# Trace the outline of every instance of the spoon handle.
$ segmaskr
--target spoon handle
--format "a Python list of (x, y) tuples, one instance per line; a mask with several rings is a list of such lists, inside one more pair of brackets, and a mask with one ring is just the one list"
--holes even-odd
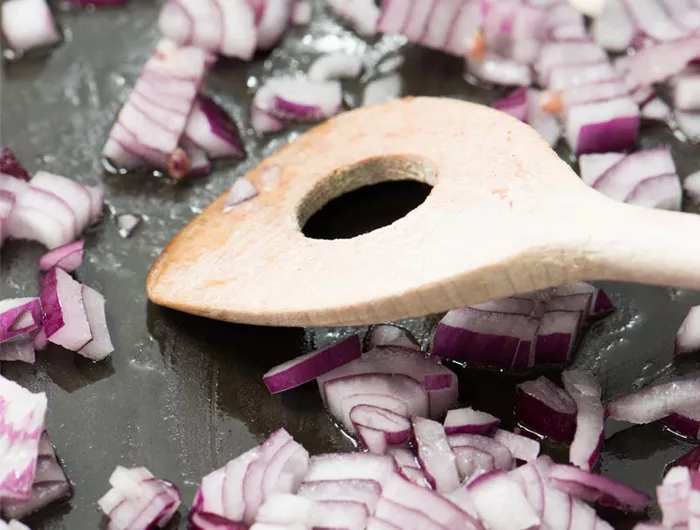
[(700, 215), (667, 211), (617, 203), (613, 207), (598, 214), (586, 254), (590, 259), (597, 279), (615, 280), (683, 288), (700, 289)]

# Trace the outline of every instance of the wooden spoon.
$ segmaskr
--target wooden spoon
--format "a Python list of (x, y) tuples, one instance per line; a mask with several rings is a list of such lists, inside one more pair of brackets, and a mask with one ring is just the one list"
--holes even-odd
[[(441, 312), (466, 305), (581, 280), (617, 280), (700, 289), (700, 216), (649, 209), (615, 202), (585, 185), (532, 128), (505, 114), (483, 106), (451, 99), (410, 98), (344, 113), (312, 129), (268, 158), (246, 176), (260, 190), (257, 196), (224, 212), (225, 195), (215, 201), (170, 243), (152, 267), (146, 286), (152, 302), (190, 313), (233, 322), (281, 326), (322, 326), (367, 324)], [(393, 224), (349, 240), (311, 240), (300, 231), (311, 215), (332, 199), (354, 189), (381, 181), (415, 179), (435, 186), (423, 204)]]

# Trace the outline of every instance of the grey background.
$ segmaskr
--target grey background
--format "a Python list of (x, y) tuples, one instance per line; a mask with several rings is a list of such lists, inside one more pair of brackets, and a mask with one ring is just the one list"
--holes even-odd
[[(31, 171), (43, 169), (106, 187), (109, 215), (86, 235), (87, 253), (77, 278), (103, 292), (107, 299), (108, 319), (116, 349), (110, 360), (96, 364), (55, 347), (39, 354), (37, 364), (3, 363), (1, 373), (49, 396), (48, 428), (76, 491), (70, 506), (32, 528), (82, 530), (105, 526), (95, 501), (108, 489), (107, 478), (116, 465), (146, 465), (154, 474), (174, 481), (182, 490), (186, 515), (200, 477), (257, 443), (281, 424), (312, 452), (352, 449), (352, 445), (324, 412), (313, 385), (279, 396), (268, 395), (260, 376), (274, 364), (354, 330), (266, 329), (209, 321), (149, 305), (143, 288), (148, 268), (161, 249), (187, 221), (268, 153), (298, 133), (258, 138), (247, 127), (247, 111), (253, 89), (271, 71), (301, 72), (320, 52), (342, 50), (364, 54), (369, 72), (384, 53), (399, 49), (402, 41), (388, 37), (367, 44), (319, 11), (310, 27), (292, 29), (280, 48), (247, 64), (222, 59), (207, 79), (208, 88), (241, 123), (249, 157), (241, 163), (221, 163), (213, 176), (176, 185), (167, 179), (147, 174), (117, 176), (104, 173), (99, 156), (109, 127), (158, 37), (155, 21), (159, 5), (151, 0), (133, 0), (128, 7), (57, 13), (67, 40), (45, 59), (30, 59), (4, 65), (0, 120), (2, 143), (12, 146)], [(598, 373), (609, 398), (652, 380), (695, 372), (698, 363), (692, 358), (679, 365), (671, 365), (673, 336), (689, 306), (700, 303), (700, 294), (682, 291), (619, 284), (606, 286), (619, 311), (590, 331), (575, 362)], [(600, 465), (602, 471), (651, 492), (667, 463), (691, 447), (654, 425), (619, 431), (606, 442)], [(407, 58), (402, 70), (405, 94), (449, 96), (488, 102), (500, 91), (470, 86), (463, 80), (460, 60), (408, 46), (399, 51)], [(11, 242), (2, 247), (0, 282), (3, 297), (36, 295), (39, 283), (37, 261), (43, 250), (36, 243)], [(459, 369), (463, 401), (499, 414), (510, 423), (514, 378)], [(682, 176), (700, 168), (697, 148), (681, 142), (665, 127), (644, 127), (643, 144), (672, 143)], [(112, 215), (123, 212), (141, 213), (146, 220), (129, 240), (119, 237)], [(406, 322), (425, 343), (436, 318)], [(347, 86), (348, 104), (356, 103), (360, 87), (354, 82)], [(617, 518), (616, 525), (628, 526), (632, 519)]]

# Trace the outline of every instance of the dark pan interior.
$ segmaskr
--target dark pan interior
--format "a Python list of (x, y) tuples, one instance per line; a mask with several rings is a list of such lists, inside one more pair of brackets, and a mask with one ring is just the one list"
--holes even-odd
[[(257, 443), (281, 424), (312, 452), (350, 449), (352, 445), (324, 412), (313, 384), (277, 397), (267, 394), (260, 376), (273, 365), (350, 331), (346, 329), (267, 329), (210, 321), (157, 307), (147, 301), (143, 284), (153, 259), (182, 226), (241, 175), (299, 131), (261, 139), (244, 130), (248, 159), (235, 166), (222, 166), (213, 176), (177, 184), (145, 174), (114, 176), (104, 173), (99, 156), (107, 131), (158, 36), (155, 24), (158, 5), (150, 0), (133, 0), (127, 8), (59, 13), (68, 41), (46, 58), (5, 65), (2, 85), (1, 141), (10, 145), (33, 172), (40, 168), (106, 186), (111, 215), (87, 235), (87, 257), (78, 278), (106, 294), (108, 319), (116, 350), (110, 360), (96, 364), (56, 348), (40, 354), (37, 364), (3, 363), (2, 373), (50, 396), (48, 428), (76, 490), (70, 508), (36, 525), (39, 529), (87, 530), (104, 526), (96, 501), (108, 488), (107, 478), (116, 465), (145, 465), (158, 476), (167, 477), (182, 489), (186, 514), (200, 477)], [(619, 395), (650, 380), (694, 372), (699, 364), (692, 358), (681, 365), (671, 365), (674, 335), (689, 306), (700, 303), (699, 293), (632, 285), (605, 285), (619, 310), (593, 328), (585, 340), (575, 363), (599, 373), (607, 397)], [(276, 51), (249, 64), (221, 60), (207, 80), (208, 88), (245, 125), (253, 85), (270, 70), (302, 70), (320, 51), (361, 50), (366, 44), (325, 15), (319, 14), (310, 28), (295, 28)], [(666, 464), (691, 446), (653, 425), (627, 429), (612, 435), (605, 445), (599, 470), (651, 492)], [(405, 94), (445, 96), (490, 102), (500, 91), (472, 87), (463, 80), (460, 60), (407, 46), (402, 70)], [(462, 400), (512, 421), (513, 378), (459, 368)], [(43, 250), (36, 244), (11, 242), (2, 248), (1, 279), (2, 298), (37, 293), (39, 277), (36, 263)], [(679, 142), (666, 127), (644, 127), (643, 146), (671, 143), (681, 176), (700, 168), (698, 148)], [(113, 213), (136, 212), (147, 218), (130, 239), (121, 239), (114, 224)], [(364, 202), (349, 202), (344, 215), (328, 216), (315, 228), (330, 235), (347, 232), (352, 210)], [(417, 192), (409, 186), (385, 197), (386, 208), (375, 209), (380, 216), (409, 207)], [(436, 319), (430, 317), (405, 323), (425, 342)], [(399, 44), (386, 38), (367, 47), (367, 57), (377, 57)], [(357, 100), (358, 86), (348, 85), (349, 104)], [(358, 231), (372, 227), (365, 219), (355, 221)], [(634, 522), (617, 517), (615, 525), (624, 528)]]

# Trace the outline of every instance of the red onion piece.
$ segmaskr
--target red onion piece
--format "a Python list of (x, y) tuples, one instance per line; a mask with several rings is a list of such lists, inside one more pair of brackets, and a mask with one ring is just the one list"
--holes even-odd
[(663, 516), (662, 521), (664, 526), (671, 528), (687, 524), (689, 516), (689, 500), (691, 489), (691, 471), (685, 467), (673, 467), (665, 476), (661, 485), (657, 486), (656, 490), (658, 503), (662, 511)]
[(549, 42), (543, 46), (538, 60), (536, 66), (537, 73), (540, 79), (544, 85), (549, 85), (552, 72), (557, 68), (570, 67), (573, 65), (585, 65), (605, 63), (607, 60), (607, 55), (603, 49), (595, 43), (591, 42)]
[(694, 141), (700, 140), (700, 112), (689, 112), (677, 110), (674, 113), (674, 118), (677, 125), (680, 130), (689, 140)]
[(700, 110), (700, 97), (697, 95), (700, 90), (700, 72), (694, 68), (690, 68), (683, 71), (674, 78), (672, 83), (673, 89), (673, 104), (676, 109), (684, 111), (691, 111)]
[(44, 431), (39, 441), (39, 450), (37, 464), (30, 498), (26, 500), (4, 500), (2, 504), (2, 514), (7, 518), (22, 518), (39, 511), (50, 505), (68, 500), (72, 497), (72, 488), (66, 476), (46, 431)]
[(558, 93), (561, 103), (561, 107), (564, 112), (572, 106), (605, 101), (626, 96), (630, 93), (628, 87), (620, 79), (614, 79), (588, 84), (571, 86)]
[(389, 520), (396, 526), (404, 530), (443, 530), (445, 527), (434, 521), (422, 512), (418, 506), (408, 507), (388, 500), (382, 497), (378, 503), (375, 512), (374, 517), (385, 521)]
[(403, 445), (409, 442), (411, 435), (411, 423), (407, 418), (389, 410), (369, 405), (361, 404), (354, 407), (350, 410), (349, 417), (362, 444), (371, 452), (381, 454), (385, 453), (388, 445)]
[(675, 338), (675, 355), (691, 353), (700, 349), (700, 306), (694, 306), (689, 310), (678, 331)]
[(463, 482), (468, 484), (470, 481), (483, 474), (495, 470), (495, 461), (491, 454), (469, 446), (454, 447), (453, 449), (460, 478)]
[(239, 177), (233, 184), (225, 201), (224, 206), (224, 211), (228, 211), (238, 204), (249, 200), (257, 196), (258, 191), (255, 185), (251, 181), (244, 177)]
[(41, 302), (45, 317), (43, 328), (49, 341), (72, 351), (78, 351), (93, 339), (83, 297), (83, 291), (80, 283), (71, 278), (69, 274), (58, 268), (54, 268), (42, 278)]
[(560, 310), (548, 308), (542, 317), (537, 333), (535, 348), (535, 360), (536, 364), (564, 365), (571, 360), (581, 326), (584, 321), (582, 311)]
[(259, 511), (256, 525), (263, 523), (282, 526), (283, 528), (287, 525), (298, 525), (303, 528), (308, 528), (309, 523), (314, 519), (315, 513), (320, 507), (320, 503), (317, 503), (312, 500), (291, 494), (274, 494), (267, 499)]
[(607, 413), (610, 418), (637, 424), (645, 424), (661, 419), (678, 410), (685, 410), (700, 405), (700, 379), (688, 379), (649, 386), (615, 400), (607, 405)]
[(372, 480), (382, 484), (396, 469), (396, 465), (392, 457), (385, 455), (377, 455), (366, 453), (339, 453), (337, 454), (315, 455), (309, 460), (308, 469), (304, 478), (304, 482), (335, 480)]
[(370, 350), (380, 346), (397, 346), (410, 349), (421, 350), (418, 344), (411, 332), (399, 326), (391, 324), (379, 324), (370, 327), (367, 332), (364, 338), (364, 350)]
[(423, 418), (413, 418), (413, 428), (419, 462), (432, 486), (440, 493), (447, 493), (456, 489), (459, 485), (459, 478), (455, 458), (450, 447), (444, 427), (440, 423)]
[(675, 210), (679, 210), (682, 197), (682, 192), (673, 159), (668, 148), (657, 148), (640, 151), (629, 155), (611, 154), (582, 156), (579, 160), (582, 180), (591, 186), (611, 198), (633, 204)]
[(382, 490), (382, 498), (403, 507), (416, 509), (442, 528), (476, 528), (477, 521), (453, 503), (436, 492), (416, 485), (394, 473), (384, 482)]
[[(144, 67), (127, 101), (119, 114), (102, 153), (114, 166), (129, 169), (145, 164), (164, 170), (177, 170), (172, 177), (181, 177), (180, 168), (171, 158), (176, 152), (184, 154), (179, 145), (202, 78), (207, 69), (207, 55), (204, 50), (192, 47), (178, 47), (173, 41), (161, 40), (158, 44), (156, 50)], [(233, 5), (246, 0), (225, 3)]]
[(394, 447), (388, 447), (386, 453), (393, 457), (399, 473), (405, 478), (411, 482), (419, 486), (430, 489), (431, 486), (421, 467), (416, 457), (412, 451), (406, 448), (393, 446)]
[(627, 9), (632, 19), (636, 24), (640, 32), (655, 41), (665, 42), (670, 41), (675, 41), (687, 35), (687, 31), (675, 23), (667, 14), (660, 2), (647, 2), (641, 3), (630, 0), (622, 0), (622, 2)]
[(549, 145), (555, 145), (561, 136), (561, 127), (556, 117), (552, 113), (543, 111), (541, 103), (541, 92), (537, 90), (521, 88), (516, 90), (507, 96), (493, 103), (494, 108), (498, 108), (531, 125), (547, 141)]
[(2, 4), (2, 33), (7, 43), (14, 53), (19, 54), (38, 48), (42, 48), (55, 44), (62, 39), (46, 0), (8, 0)]
[(327, 480), (323, 481), (306, 482), (302, 483), (297, 492), (297, 495), (319, 501), (349, 501), (358, 502), (364, 504), (369, 513), (373, 513), (376, 505), (382, 493), (382, 488), (380, 484), (373, 480)]
[(353, 335), (339, 342), (327, 347), (302, 356), (275, 367), (263, 375), (263, 380), (269, 391), (274, 394), (298, 387), (352, 361), (360, 358), (361, 352), (361, 343), (358, 335)]
[(666, 426), (670, 430), (684, 437), (695, 439), (700, 438), (700, 412), (696, 405), (686, 410), (677, 410), (660, 420), (662, 424)]
[(158, 21), (159, 29), (164, 36), (182, 46), (193, 46), (214, 53), (246, 60), (252, 59), (256, 47), (257, 39), (253, 9), (246, 0), (233, 0), (222, 2), (215, 0), (170, 0), (164, 6)]
[(318, 82), (341, 79), (351, 79), (356, 78), (360, 75), (362, 68), (362, 61), (361, 57), (341, 52), (336, 52), (323, 55), (316, 59), (309, 68), (307, 75), (311, 81)]
[[(524, 530), (540, 526), (541, 518), (536, 514), (527, 499), (523, 490), (516, 481), (503, 472), (494, 471), (480, 476), (469, 485), (469, 491), (474, 505), (482, 521), (490, 528), (496, 528), (504, 530)], [(504, 510), (503, 499), (507, 499), (508, 510)]]
[(280, 41), (291, 20), (296, 0), (265, 0), (262, 4), (262, 15), (256, 20), (257, 30), (257, 38), (256, 45), (258, 49), (265, 50), (270, 50)]
[(297, 0), (293, 8), (292, 13), (291, 20), (294, 25), (305, 25), (310, 23), (312, 19), (313, 15), (313, 6), (310, 0)]
[(77, 231), (75, 216), (69, 205), (59, 197), (52, 193), (42, 190), (28, 187), (25, 192), (18, 196), (16, 204), (8, 220), (8, 236), (18, 239), (36, 240), (50, 249), (69, 243), (76, 237)]
[[(429, 404), (429, 417), (437, 417), (444, 413), (456, 403), (458, 395), (457, 378), (453, 372), (439, 363), (433, 358), (427, 357), (420, 351), (393, 346), (384, 346), (365, 352), (361, 358), (318, 378), (319, 387), (323, 400), (327, 400), (327, 386), (332, 380), (352, 375), (402, 374), (418, 382), (427, 393)], [(377, 394), (386, 394), (382, 391), (373, 391), (368, 387), (364, 393)], [(427, 416), (427, 413), (419, 413), (409, 407), (417, 415)]]
[(444, 421), (444, 426), (446, 434), (457, 434), (461, 433), (470, 434), (476, 434), (488, 436), (492, 435), (496, 431), (501, 421), (493, 415), (467, 407), (468, 408), (454, 409), (448, 411)]
[(116, 222), (118, 231), (120, 236), (124, 238), (127, 238), (131, 236), (133, 232), (141, 222), (142, 218), (137, 215), (129, 213), (124, 213), (126, 214), (121, 214), (116, 217)]
[(489, 437), (479, 435), (463, 434), (453, 434), (448, 436), (448, 443), (454, 449), (461, 447), (471, 447), (487, 453), (493, 456), (496, 470), (510, 470), (513, 465), (513, 456), (509, 449), (499, 442)]
[(33, 364), (35, 361), (35, 351), (32, 339), (28, 337), (18, 338), (6, 342), (0, 343), (0, 361), (18, 361)]
[(340, 112), (342, 108), (342, 91), (340, 83), (335, 81), (316, 82), (304, 79), (286, 78), (272, 78), (267, 81), (259, 88), (254, 97), (253, 103), (255, 107), (280, 120), (309, 121), (318, 121), (332, 116)]
[(79, 240), (72, 243), (67, 244), (52, 250), (42, 256), (39, 262), (39, 267), (41, 271), (47, 271), (55, 266), (62, 269), (67, 272), (75, 271), (82, 263), (84, 251), (84, 240)]
[(657, 97), (654, 97), (642, 106), (640, 112), (642, 119), (654, 121), (661, 121), (663, 122), (669, 119), (672, 113), (670, 108), (664, 101)]
[(75, 217), (76, 227), (76, 234), (80, 233), (90, 223), (91, 215), (91, 199), (86, 187), (78, 182), (59, 175), (55, 175), (44, 171), (38, 171), (30, 182), (32, 188), (40, 189), (52, 193), (64, 201), (71, 209)]
[(82, 297), (87, 318), (89, 323), (92, 339), (76, 352), (94, 361), (104, 360), (114, 349), (107, 325), (105, 311), (105, 299), (99, 292), (85, 285), (82, 285)]
[(184, 133), (186, 138), (205, 152), (208, 156), (213, 158), (234, 157), (238, 158), (244, 156), (245, 152), (237, 125), (224, 109), (208, 96), (199, 93), (196, 97)]
[(518, 460), (528, 462), (536, 460), (540, 452), (540, 443), (527, 437), (500, 429), (494, 433), (494, 440), (507, 448), (511, 452), (512, 456)]
[(355, 30), (362, 36), (373, 36), (377, 31), (377, 26), (380, 16), (380, 12), (373, 0), (326, 0), (329, 7), (342, 19), (346, 21)]
[(165, 527), (179, 507), (181, 500), (180, 493), (171, 483), (156, 479), (145, 467), (128, 469), (118, 465), (110, 478), (112, 489), (98, 501), (100, 507), (110, 520), (110, 528), (122, 530), (145, 530), (156, 527), (161, 528)]
[(7, 299), (0, 301), (0, 343), (34, 332), (41, 326), (43, 319), (40, 298), (27, 297), (25, 298)]
[(95, 223), (102, 217), (104, 204), (104, 191), (103, 187), (98, 185), (99, 186), (86, 187), (88, 193), (90, 197), (90, 222)]
[(281, 131), (285, 126), (284, 121), (275, 117), (261, 109), (254, 104), (251, 108), (251, 114), (250, 119), (253, 130), (258, 134), (262, 134)]
[[(399, 374), (392, 375), (376, 373), (371, 374), (350, 375), (336, 378), (326, 381), (322, 386), (326, 404), (331, 415), (339, 422), (352, 432), (352, 423), (349, 417), (349, 411), (344, 411), (342, 407), (343, 399), (347, 396), (355, 394), (387, 394), (395, 396), (407, 402), (410, 416), (426, 416), (428, 411), (428, 395), (420, 383), (410, 377)], [(318, 382), (321, 384), (321, 377)]]
[(595, 491), (600, 495), (598, 500), (603, 504), (625, 510), (642, 511), (647, 507), (650, 501), (649, 496), (640, 491), (601, 475), (597, 475), (573, 466), (554, 464), (549, 470), (549, 478), (556, 487), (560, 487), (565, 483), (573, 483)]
[(14, 177), (21, 180), (28, 181), (30, 180), (30, 175), (29, 173), (19, 160), (13, 151), (7, 147), (3, 147), (0, 151), (0, 173)]
[(683, 188), (686, 193), (695, 201), (700, 201), (700, 170), (687, 176), (683, 181)]
[(533, 83), (529, 65), (515, 61), (515, 60), (502, 57), (490, 52), (486, 52), (482, 60), (472, 60), (468, 61), (468, 69), (470, 73), (479, 79), (487, 82), (509, 86), (528, 86)]
[(38, 330), (38, 331), (33, 340), (33, 345), (35, 350), (40, 351), (45, 349), (48, 345), (48, 340), (44, 331), (43, 327)]
[(392, 395), (384, 394), (376, 394), (361, 393), (357, 394), (351, 394), (347, 395), (341, 399), (341, 408), (343, 416), (347, 415), (349, 417), (350, 412), (355, 406), (362, 405), (370, 405), (381, 409), (385, 409), (403, 417), (409, 417), (409, 412), (408, 403), (404, 400)]
[(520, 121), (527, 122), (528, 109), (528, 92), (526, 88), (520, 88), (511, 92), (505, 96), (494, 101), (491, 105), (492, 107), (507, 113), (520, 120)]
[(582, 154), (624, 150), (635, 146), (639, 127), (639, 110), (635, 102), (626, 97), (600, 102), (596, 102), (574, 106), (568, 109), (565, 120), (565, 135), (570, 146), (576, 154)]
[(43, 432), (47, 403), (46, 395), (42, 393), (33, 394), (15, 383), (0, 376), (0, 396), (3, 406), (1, 423), (4, 427), (0, 436), (0, 442), (4, 448), (0, 463), (0, 494), (5, 499), (29, 500), (31, 496), (39, 449), (39, 441)]
[(700, 38), (694, 37), (660, 44), (643, 48), (626, 60), (626, 81), (630, 87), (646, 86), (663, 81), (680, 72), (691, 62), (700, 57)]
[(590, 470), (598, 458), (604, 435), (604, 423), (605, 411), (601, 402), (602, 390), (596, 379), (590, 374), (577, 370), (570, 370), (562, 372), (562, 380), (565, 389), (576, 404), (577, 409), (575, 434), (570, 446), (569, 455), (571, 463), (585, 470)]
[(551, 382), (543, 376), (535, 380), (522, 383), (517, 385), (516, 404), (516, 412), (519, 422), (530, 430), (544, 437), (550, 438), (554, 441), (567, 444), (571, 442), (574, 436), (576, 416), (576, 404), (568, 393)]
[(396, 99), (402, 96), (402, 77), (395, 73), (374, 79), (368, 82), (363, 92), (362, 106), (368, 106), (382, 103)]

